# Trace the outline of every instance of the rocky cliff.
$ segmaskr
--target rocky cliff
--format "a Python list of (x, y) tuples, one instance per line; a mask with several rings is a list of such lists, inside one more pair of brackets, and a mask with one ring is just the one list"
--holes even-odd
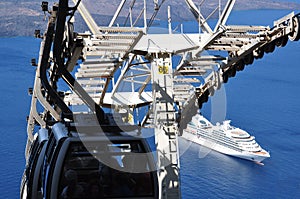
[[(0, 24), (0, 36), (32, 36), (35, 29), (39, 29), (44, 30), (46, 25), (45, 16), (41, 9), (41, 0), (5, 0), (5, 2), (0, 2), (0, 15), (1, 19)], [(114, 13), (120, 1), (121, 0), (82, 0), (86, 5), (97, 21), (98, 25), (107, 25), (111, 17)], [(300, 3), (291, 3), (287, 2), (283, 3), (278, 0), (237, 0), (234, 9), (240, 10), (251, 9), (277, 9), (300, 10)], [(158, 14), (156, 20), (166, 20), (166, 7), (171, 4), (172, 16), (173, 21), (179, 21), (192, 20), (193, 16), (189, 11), (184, 0), (166, 0)], [(216, 8), (218, 4), (218, 0), (208, 0), (201, 6), (201, 10), (206, 16)], [(78, 31), (86, 30), (87, 28), (84, 24), (79, 14), (76, 18), (78, 25), (76, 26)], [(149, 8), (147, 11), (149, 18), (154, 10), (153, 1), (147, 1)], [(144, 1), (137, 1), (135, 8), (136, 16), (141, 9)], [(121, 13), (121, 18), (120, 23), (124, 22), (128, 14), (124, 12), (125, 13)], [(53, 3), (58, 1), (49, 0), (49, 5), (53, 5)], [(222, 0), (222, 5), (224, 6), (227, 0)], [(194, 0), (196, 4), (200, 2), (200, 0)]]

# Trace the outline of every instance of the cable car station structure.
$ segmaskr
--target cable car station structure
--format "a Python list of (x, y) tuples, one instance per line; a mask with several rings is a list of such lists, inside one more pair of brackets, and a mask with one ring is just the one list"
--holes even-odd
[[(263, 57), (265, 53), (272, 53), (276, 47), (284, 47), (289, 40), (297, 42), (300, 38), (300, 21), (299, 14), (291, 13), (275, 21), (272, 26), (230, 25), (226, 23), (236, 1), (228, 0), (225, 6), (219, 5), (206, 19), (201, 13), (199, 7), (191, 0), (184, 0), (197, 21), (199, 26), (199, 33), (184, 32), (183, 28), (178, 32), (172, 31), (170, 8), (168, 6), (168, 33), (151, 34), (150, 27), (162, 5), (169, 1), (138, 1), (121, 0), (119, 5), (108, 26), (99, 26), (88, 10), (84, 5), (85, 1), (73, 0), (73, 4), (67, 0), (61, 0), (49, 10), (47, 1), (42, 3), (42, 10), (48, 14), (48, 25), (43, 35), (35, 34), (42, 39), (38, 61), (36, 71), (34, 86), (31, 90), (32, 98), (27, 130), (28, 140), (26, 151), (26, 167), (21, 184), (21, 198), (59, 198), (64, 182), (62, 177), (69, 158), (80, 157), (82, 161), (93, 157), (92, 151), (104, 155), (106, 154), (94, 145), (97, 140), (99, 145), (114, 149), (113, 155), (123, 157), (128, 151), (146, 154), (147, 172), (151, 178), (144, 178), (151, 190), (142, 190), (137, 186), (129, 196), (120, 192), (113, 196), (110, 187), (122, 186), (103, 182), (102, 198), (181, 198), (180, 187), (180, 165), (177, 139), (193, 115), (229, 78), (233, 77), (246, 66)], [(151, 151), (144, 138), (139, 137), (144, 128), (152, 128), (155, 139), (156, 159), (147, 153)], [(90, 30), (83, 33), (74, 32), (74, 12), (79, 12)], [(129, 25), (121, 26), (115, 22), (125, 10), (129, 10), (128, 17)], [(219, 10), (219, 18), (214, 28), (207, 23), (208, 18)], [(78, 180), (82, 180), (87, 173), (83, 171), (85, 167), (76, 167), (78, 171)], [(152, 17), (148, 19), (148, 4), (152, 6)], [(91, 150), (86, 151), (90, 145), (80, 146), (82, 141), (92, 145)], [(135, 3), (143, 4), (140, 10), (136, 11)], [(132, 161), (133, 167), (143, 163)], [(99, 161), (93, 170), (100, 168)], [(139, 16), (133, 18), (135, 12)], [(135, 184), (139, 183), (137, 176)]]

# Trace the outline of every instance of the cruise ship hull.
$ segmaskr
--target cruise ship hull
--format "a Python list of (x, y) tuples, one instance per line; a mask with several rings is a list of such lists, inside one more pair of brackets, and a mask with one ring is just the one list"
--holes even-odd
[(201, 137), (191, 133), (184, 131), (182, 137), (185, 139), (193, 142), (206, 147), (215, 151), (228, 155), (243, 159), (260, 163), (261, 162), (266, 158), (268, 158), (270, 157), (269, 153), (264, 150), (263, 150), (259, 152), (250, 152), (241, 150), (241, 151), (234, 150), (216, 143), (202, 138)]

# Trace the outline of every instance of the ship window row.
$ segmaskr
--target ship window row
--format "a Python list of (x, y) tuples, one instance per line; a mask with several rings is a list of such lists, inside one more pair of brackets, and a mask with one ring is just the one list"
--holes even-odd
[(251, 136), (243, 137), (236, 136), (232, 136), (233, 138), (243, 140), (251, 138)]
[(222, 137), (216, 137), (215, 135), (203, 133), (198, 133), (201, 135), (207, 137), (212, 137), (214, 139), (222, 140), (229, 143), (236, 144), (230, 140), (230, 139)]
[[(201, 136), (209, 140), (211, 140), (216, 143), (227, 147), (240, 152), (243, 150), (241, 149), (240, 149), (238, 144), (234, 142), (233, 143), (230, 139), (228, 140), (227, 141), (228, 137), (222, 138), (220, 139), (222, 140), (217, 139), (217, 137), (216, 137), (211, 134), (204, 134), (198, 131), (198, 136)], [(253, 151), (257, 151), (255, 149), (260, 147), (258, 145), (254, 147), (248, 147), (250, 145), (250, 146), (256, 143), (257, 144), (256, 142), (252, 140), (251, 143), (248, 144), (248, 142), (246, 145), (249, 145), (247, 146), (243, 145), (242, 144), (243, 148)], [(246, 142), (242, 142), (244, 143)]]
[(202, 135), (200, 136), (207, 138), (205, 139), (211, 140), (216, 143), (231, 149), (241, 152), (242, 150), (238, 148), (236, 147), (238, 146), (233, 146), (232, 143), (225, 143), (218, 140), (213, 137), (209, 136)]
[(250, 149), (256, 149), (260, 147), (255, 146), (257, 147), (249, 146), (244, 147)]
[(238, 144), (242, 146), (254, 146), (259, 145), (255, 142), (239, 142)]
[(239, 143), (244, 146), (251, 145), (255, 145), (255, 143), (251, 142), (242, 142), (244, 143)]
[(234, 139), (238, 142), (250, 142), (254, 140), (252, 139), (244, 140), (236, 139), (236, 138)]
[(238, 147), (238, 144), (234, 142), (231, 140), (229, 139), (231, 138), (226, 137), (218, 138), (213, 135), (207, 134), (202, 134), (200, 133), (201, 136), (206, 137), (211, 137), (213, 139), (220, 140), (225, 143), (231, 145), (235, 146), (233, 147)]
[[(227, 138), (229, 138), (225, 135), (223, 135), (225, 134), (217, 131), (214, 131), (210, 134), (213, 135), (215, 136), (213, 137)], [(201, 133), (205, 133), (204, 134), (208, 135), (208, 133), (204, 131), (200, 130), (197, 132)]]

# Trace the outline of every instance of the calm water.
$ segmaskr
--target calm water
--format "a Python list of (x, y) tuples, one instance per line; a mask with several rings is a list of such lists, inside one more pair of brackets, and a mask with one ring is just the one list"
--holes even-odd
[[(200, 146), (192, 144), (181, 157), (181, 168), (182, 192), (183, 198), (279, 198), (300, 198), (300, 132), (299, 128), (300, 112), (299, 100), (300, 96), (300, 66), (299, 62), (300, 56), (300, 42), (291, 42), (284, 48), (278, 49), (272, 54), (268, 54), (262, 59), (249, 66), (226, 84), (227, 106), (227, 118), (232, 120), (234, 125), (238, 126), (250, 132), (262, 146), (271, 152), (271, 158), (264, 161), (265, 166), (260, 166), (250, 162), (230, 157), (214, 152), (210, 152), (204, 157)], [(0, 38), (0, 80), (1, 96), (0, 100), (1, 114), (0, 122), (1, 126), (0, 133), (0, 160), (1, 164), (0, 171), (0, 198), (19, 198), (19, 185), (25, 162), (24, 157), (24, 150), (26, 139), (26, 117), (29, 112), (30, 98), (27, 94), (27, 89), (33, 85), (34, 73), (34, 68), (30, 66), (30, 59), (37, 56), (39, 49), (39, 40), (20, 37), (16, 38)], [(281, 17), (289, 11), (244, 11), (233, 13), (230, 22), (246, 23), (250, 24), (259, 19), (262, 24), (272, 24), (272, 20)], [(210, 116), (210, 103), (204, 106), (203, 111), (205, 115)]]

